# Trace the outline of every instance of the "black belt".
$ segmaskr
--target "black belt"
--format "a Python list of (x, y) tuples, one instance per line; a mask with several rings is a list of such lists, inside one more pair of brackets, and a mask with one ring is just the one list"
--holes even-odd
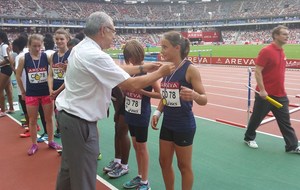
[(85, 121), (89, 123), (96, 123), (96, 121), (88, 121), (84, 119), (69, 113), (64, 110), (59, 111), (73, 118), (79, 119)]

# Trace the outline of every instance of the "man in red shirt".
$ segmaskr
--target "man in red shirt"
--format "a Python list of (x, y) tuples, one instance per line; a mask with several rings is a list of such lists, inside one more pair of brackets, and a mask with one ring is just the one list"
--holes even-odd
[[(251, 148), (259, 148), (255, 140), (256, 134), (256, 130), (266, 115), (270, 112), (271, 110), (276, 119), (286, 144), (285, 151), (289, 153), (295, 153), (300, 154), (300, 146), (298, 146), (298, 140), (294, 130), (291, 126), (289, 110), (288, 108), (289, 104), (289, 100), (286, 93), (284, 85), (286, 58), (282, 48), (283, 45), (287, 43), (289, 36), (289, 32), (287, 27), (280, 25), (273, 29), (272, 34), (273, 42), (261, 50), (256, 61), (255, 74), (257, 85), (256, 90), (260, 92), (255, 94), (255, 100), (252, 114), (248, 124), (244, 139), (246, 144)], [(265, 100), (268, 95), (283, 105), (283, 107), (278, 109), (267, 101)]]

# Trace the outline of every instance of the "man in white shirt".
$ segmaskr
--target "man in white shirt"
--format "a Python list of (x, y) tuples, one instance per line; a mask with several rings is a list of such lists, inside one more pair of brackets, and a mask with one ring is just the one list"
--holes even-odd
[[(129, 91), (136, 91), (150, 85), (161, 77), (171, 74), (175, 69), (174, 64), (170, 63), (166, 64), (146, 64), (142, 66), (118, 66), (109, 55), (101, 50), (109, 48), (112, 44), (116, 32), (112, 18), (105, 13), (101, 12), (94, 12), (87, 18), (85, 30), (86, 38), (73, 48), (68, 60), (68, 66), (65, 77), (65, 90), (60, 93), (56, 100), (56, 106), (59, 111), (58, 118), (58, 124), (61, 130), (63, 150), (61, 167), (58, 176), (56, 190), (95, 190), (96, 182), (97, 159), (99, 152), (99, 139), (97, 127), (97, 121), (107, 117), (107, 110), (110, 104), (112, 88), (116, 86)], [(129, 74), (136, 74), (149, 71), (158, 68), (158, 70), (143, 76), (131, 78)]]

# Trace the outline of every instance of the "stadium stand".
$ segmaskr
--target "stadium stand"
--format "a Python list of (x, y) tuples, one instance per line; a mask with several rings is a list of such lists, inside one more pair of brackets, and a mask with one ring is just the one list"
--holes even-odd
[(100, 10), (104, 11), (111, 15), (115, 20), (136, 21), (160, 21), (189, 20), (212, 20), (228, 18), (233, 18), (238, 19), (243, 18), (247, 18), (280, 17), (291, 16), (290, 20), (295, 16), (299, 16), (300, 4), (298, 0), (253, 0), (249, 1), (245, 0), (241, 1), (229, 1), (194, 3), (184, 4), (172, 3), (162, 5), (158, 4), (149, 3), (129, 5), (121, 3), (105, 3), (84, 1), (42, 0), (0, 0), (1, 6), (0, 16), (27, 17), (75, 19), (80, 19), (84, 18), (92, 12)]
[(77, 0), (12, 0), (0, 0), (0, 23), (4, 29), (8, 32), (10, 39), (14, 39), (18, 33), (24, 31), (29, 33), (36, 32), (40, 33), (53, 32), (59, 27), (69, 28), (70, 32), (74, 34), (78, 33), (84, 24), (84, 19), (92, 12), (101, 10), (106, 12), (114, 18), (118, 34), (115, 40), (115, 48), (120, 48), (128, 39), (136, 39), (145, 45), (154, 46), (158, 44), (159, 35), (167, 30), (174, 29), (184, 31), (190, 30), (195, 31), (221, 31), (222, 38), (220, 42), (226, 44), (257, 44), (266, 43), (271, 40), (269, 36), (270, 30), (275, 24), (282, 23), (288, 24), (290, 31), (290, 43), (299, 43), (300, 33), (300, 0), (242, 0), (194, 3), (183, 4), (177, 3), (163, 3), (165, 4), (151, 3), (123, 4), (122, 0), (117, 3), (113, 0), (109, 3), (90, 0), (81, 1)]

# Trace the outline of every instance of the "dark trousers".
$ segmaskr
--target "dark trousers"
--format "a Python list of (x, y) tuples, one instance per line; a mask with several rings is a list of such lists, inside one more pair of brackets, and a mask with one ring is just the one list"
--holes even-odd
[(58, 124), (61, 130), (61, 137), (63, 149), (61, 160), (61, 165), (57, 179), (56, 190), (96, 190), (96, 180), (97, 160), (99, 153), (99, 139), (97, 126), (97, 122), (89, 122), (67, 113), (61, 110), (58, 114)]
[(278, 97), (270, 96), (274, 99), (279, 102), (283, 105), (283, 107), (279, 109), (272, 105), (267, 101), (263, 99), (257, 94), (255, 96), (255, 100), (252, 114), (249, 121), (245, 135), (244, 140), (248, 141), (250, 140), (254, 140), (256, 136), (256, 130), (260, 125), (260, 124), (267, 114), (271, 111), (276, 119), (277, 123), (282, 134), (285, 142), (286, 143), (285, 150), (287, 151), (294, 150), (297, 146), (298, 148), (298, 140), (295, 133), (294, 129), (291, 126), (289, 110), (288, 108), (289, 104), (289, 100), (286, 96), (284, 97)]

